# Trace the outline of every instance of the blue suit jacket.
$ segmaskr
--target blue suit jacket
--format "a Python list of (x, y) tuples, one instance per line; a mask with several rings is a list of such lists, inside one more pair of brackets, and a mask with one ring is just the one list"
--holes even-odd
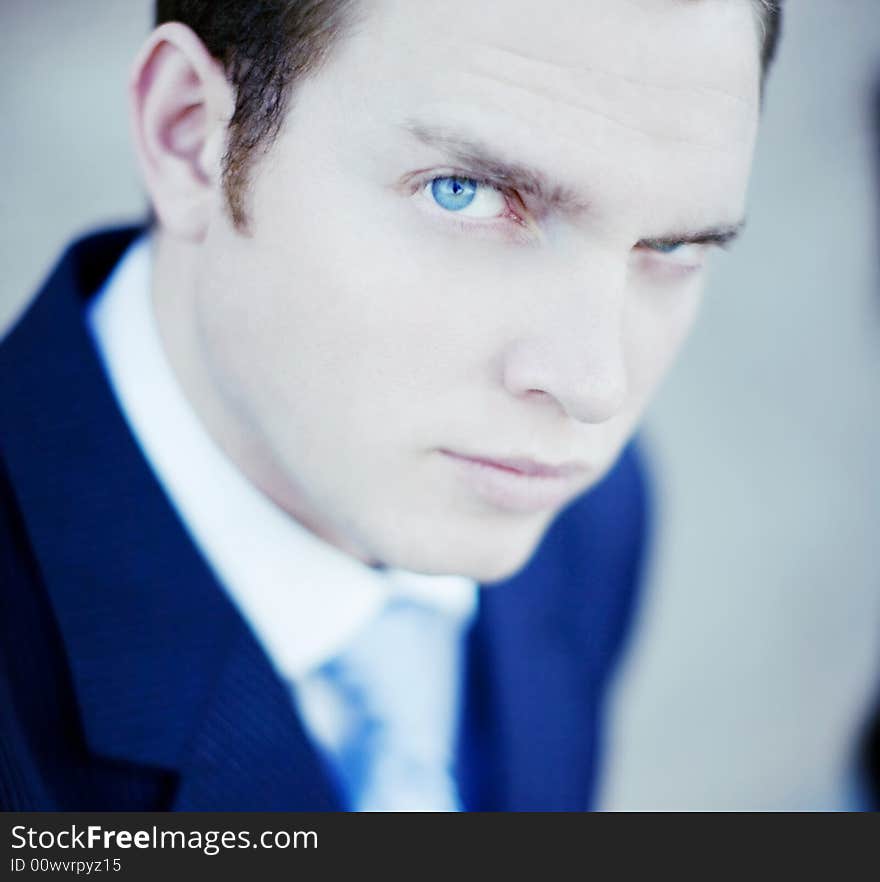
[[(98, 234), (74, 245), (62, 259), (42, 291), (0, 348), (0, 808), (8, 810), (330, 810), (344, 806), (306, 733), (289, 695), (256, 639), (217, 582), (157, 483), (120, 414), (85, 326), (84, 307), (138, 231), (131, 229)], [(643, 556), (646, 496), (637, 456), (629, 447), (606, 480), (559, 515), (529, 565), (507, 583), (482, 593), (467, 649), (467, 684), (456, 771), (466, 808), (483, 810), (578, 810), (588, 807), (594, 791), (606, 688), (629, 625)]]

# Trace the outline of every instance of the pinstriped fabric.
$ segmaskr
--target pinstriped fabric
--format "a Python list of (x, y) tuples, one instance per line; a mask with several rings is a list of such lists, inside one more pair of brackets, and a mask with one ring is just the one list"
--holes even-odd
[(243, 631), (220, 678), (198, 736), (187, 759), (187, 774), (172, 806), (173, 810), (306, 811), (340, 810), (343, 805), (318, 754), (309, 740), (295, 711), (287, 688), (272, 668), (265, 654), (248, 632)]
[(139, 810), (166, 810), (175, 778), (169, 772), (93, 757), (86, 747), (60, 643), (38, 567), (34, 559), (18, 513), (14, 510), (3, 463), (0, 459), (0, 811)]

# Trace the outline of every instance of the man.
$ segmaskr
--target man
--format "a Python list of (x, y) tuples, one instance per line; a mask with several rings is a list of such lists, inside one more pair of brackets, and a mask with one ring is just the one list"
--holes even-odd
[(76, 244), (3, 346), (3, 711), (2, 807), (20, 809), (583, 809), (593, 804), (604, 693), (628, 625), (644, 552), (646, 511), (639, 461), (626, 442), (693, 322), (709, 256), (740, 230), (763, 81), (778, 33), (778, 5), (747, 0), (554, 0), (549, 4), (330, 0), (224, 3), (159, 2), (157, 26), (134, 65), (130, 93), (134, 141), (156, 218), (152, 231), (115, 231)]

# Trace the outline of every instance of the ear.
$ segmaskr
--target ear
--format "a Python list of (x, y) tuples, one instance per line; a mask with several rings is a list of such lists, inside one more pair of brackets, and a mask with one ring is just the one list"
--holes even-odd
[(228, 125), (234, 110), (234, 92), (222, 68), (191, 29), (178, 22), (162, 24), (149, 37), (133, 66), (129, 89), (129, 103), (134, 143), (144, 179), (156, 213), (163, 228), (173, 235), (196, 242), (203, 238), (211, 219), (223, 204), (222, 163)]

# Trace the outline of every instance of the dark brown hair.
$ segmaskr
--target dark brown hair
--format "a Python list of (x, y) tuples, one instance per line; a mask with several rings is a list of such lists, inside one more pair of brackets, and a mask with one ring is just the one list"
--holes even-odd
[(766, 80), (767, 74), (776, 54), (781, 32), (783, 0), (757, 0), (763, 29), (763, 37), (761, 51), (762, 79)]
[(229, 127), (227, 149), (224, 159), (224, 183), (231, 216), (237, 226), (243, 227), (246, 221), (245, 202), (248, 174), (256, 154), (269, 148), (282, 123), (293, 83), (316, 70), (350, 20), (353, 0), (156, 0), (156, 25), (175, 20), (189, 26), (200, 38), (211, 55), (223, 64), (228, 78), (236, 92), (236, 105)]
[[(293, 83), (316, 70), (351, 19), (356, 0), (156, 0), (156, 24), (176, 20), (188, 26), (197, 34), (213, 57), (222, 63), (236, 92), (236, 106), (230, 125), (223, 172), (228, 204), (234, 223), (241, 228), (246, 223), (245, 200), (249, 170), (257, 153), (269, 149), (283, 121)], [(775, 54), (779, 38), (782, 0), (754, 0), (759, 8), (764, 31), (761, 53), (764, 77)]]

